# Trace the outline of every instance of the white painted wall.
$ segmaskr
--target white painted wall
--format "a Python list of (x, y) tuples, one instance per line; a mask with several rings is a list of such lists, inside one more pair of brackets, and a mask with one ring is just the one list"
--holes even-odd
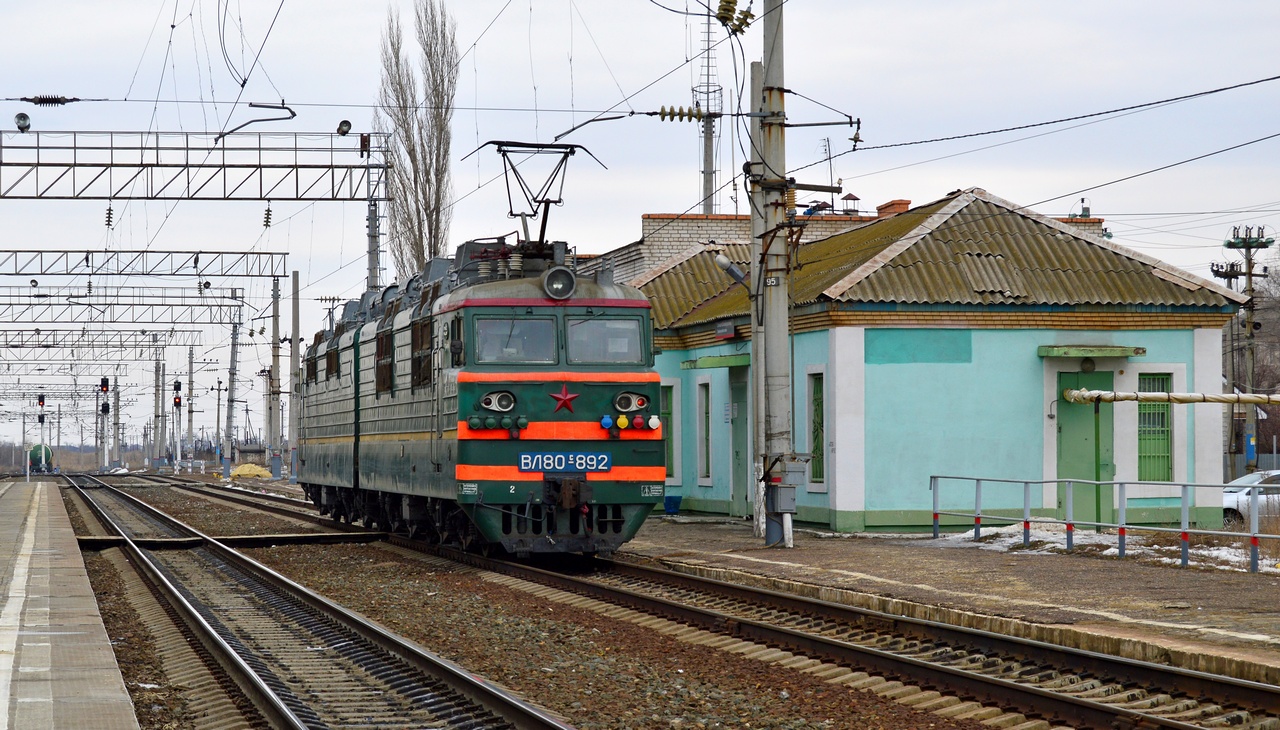
[(866, 502), (865, 439), (865, 327), (840, 327), (829, 330), (829, 370), (826, 382), (828, 401), (828, 440), (830, 444), (828, 486), (828, 498), (831, 510), (848, 511), (863, 511)]

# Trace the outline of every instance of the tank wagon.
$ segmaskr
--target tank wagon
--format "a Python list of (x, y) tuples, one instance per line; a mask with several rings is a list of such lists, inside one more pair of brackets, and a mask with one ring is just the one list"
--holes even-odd
[(639, 290), (612, 282), (608, 272), (591, 277), (578, 276), (565, 243), (498, 239), (468, 241), (451, 258), (434, 259), (417, 277), (347, 303), (332, 327), (316, 334), (305, 356), (300, 398), (299, 483), (324, 515), (486, 551), (497, 546), (517, 554), (556, 552), (610, 553), (635, 534), (654, 505), (662, 502), (666, 472), (658, 375), (654, 369), (649, 301)]
[(54, 468), (53, 463), (53, 454), (51, 449), (47, 445), (39, 444), (31, 447), (28, 451), (28, 471), (32, 474), (39, 474), (52, 473)]

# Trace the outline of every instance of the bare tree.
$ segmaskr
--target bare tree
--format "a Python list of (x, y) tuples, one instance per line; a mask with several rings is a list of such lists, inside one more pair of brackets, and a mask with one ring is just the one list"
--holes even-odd
[(403, 46), (403, 34), (397, 10), (390, 8), (381, 46), (382, 78), (374, 127), (391, 135), (387, 153), (388, 243), (399, 279), (403, 281), (422, 269), (427, 261), (445, 251), (451, 215), (451, 183), (450, 178), (451, 122), (456, 84), (458, 61), (454, 22), (444, 7), (444, 0), (415, 0), (415, 26), (420, 55), (416, 71)]

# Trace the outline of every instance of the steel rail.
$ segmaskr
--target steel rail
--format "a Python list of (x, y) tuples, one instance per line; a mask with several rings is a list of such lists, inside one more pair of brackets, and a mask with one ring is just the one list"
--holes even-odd
[[(89, 497), (75, 480), (82, 479), (103, 488), (113, 489), (100, 480), (87, 475), (66, 478), (80, 494), (97, 519), (124, 541), (124, 551), (131, 561), (192, 630), (197, 639), (264, 717), (275, 728), (306, 730), (307, 726), (289, 709), (283, 701), (207, 622), (196, 609), (169, 580), (145, 552), (135, 544), (96, 501)], [(163, 517), (168, 516), (153, 510)], [(128, 495), (119, 495), (129, 499)]]
[(936, 640), (1024, 657), (1057, 667), (1066, 667), (1137, 684), (1154, 685), (1195, 697), (1221, 697), (1227, 704), (1245, 705), (1274, 714), (1280, 714), (1280, 688), (1267, 684), (1120, 657), (992, 632), (892, 614), (759, 588), (753, 588), (654, 567), (596, 559), (610, 570), (675, 584), (695, 590), (713, 590), (721, 595), (788, 611), (813, 615), (852, 625), (863, 624), (878, 630)]
[(125, 500), (135, 503), (145, 511), (165, 518), (202, 541), (203, 547), (219, 558), (323, 614), (427, 676), (443, 683), (469, 701), (489, 711), (502, 720), (521, 730), (573, 730), (573, 726), (491, 682), (446, 659), (442, 658), (333, 602), (195, 529), (174, 520), (155, 508), (108, 485), (101, 485)]
[[(895, 677), (904, 681), (1078, 727), (1108, 729), (1119, 727), (1203, 730), (1202, 726), (1115, 706), (864, 646), (606, 585), (562, 573), (482, 557), (448, 548), (435, 548), (438, 553), (467, 564), (652, 614), (704, 629)], [(1223, 703), (1238, 706), (1252, 701), (1260, 710), (1278, 706), (1280, 688), (1236, 679), (1141, 662), (933, 622), (914, 619), (702, 579), (658, 569), (642, 568), (654, 575), (671, 576), (698, 584), (699, 590), (723, 590), (753, 602), (776, 602), (776, 606), (813, 615), (828, 610), (845, 613), (867, 628), (901, 627), (922, 637), (943, 641), (947, 636), (962, 646), (988, 652), (997, 647), (1008, 647), (1015, 657), (1037, 658), (1041, 662), (1070, 671), (1090, 666), (1103, 677), (1149, 676), (1157, 686), (1199, 696), (1231, 697)], [(615, 565), (609, 561), (598, 560), (601, 565)]]

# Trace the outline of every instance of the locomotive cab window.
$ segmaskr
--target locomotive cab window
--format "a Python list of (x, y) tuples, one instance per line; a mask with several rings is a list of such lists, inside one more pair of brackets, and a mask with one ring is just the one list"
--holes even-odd
[(475, 319), (476, 362), (483, 364), (508, 363), (553, 364), (557, 362), (555, 320), (550, 318), (510, 318), (484, 317)]
[(644, 364), (646, 360), (640, 318), (569, 317), (568, 322), (568, 358), (570, 363), (615, 364)]

